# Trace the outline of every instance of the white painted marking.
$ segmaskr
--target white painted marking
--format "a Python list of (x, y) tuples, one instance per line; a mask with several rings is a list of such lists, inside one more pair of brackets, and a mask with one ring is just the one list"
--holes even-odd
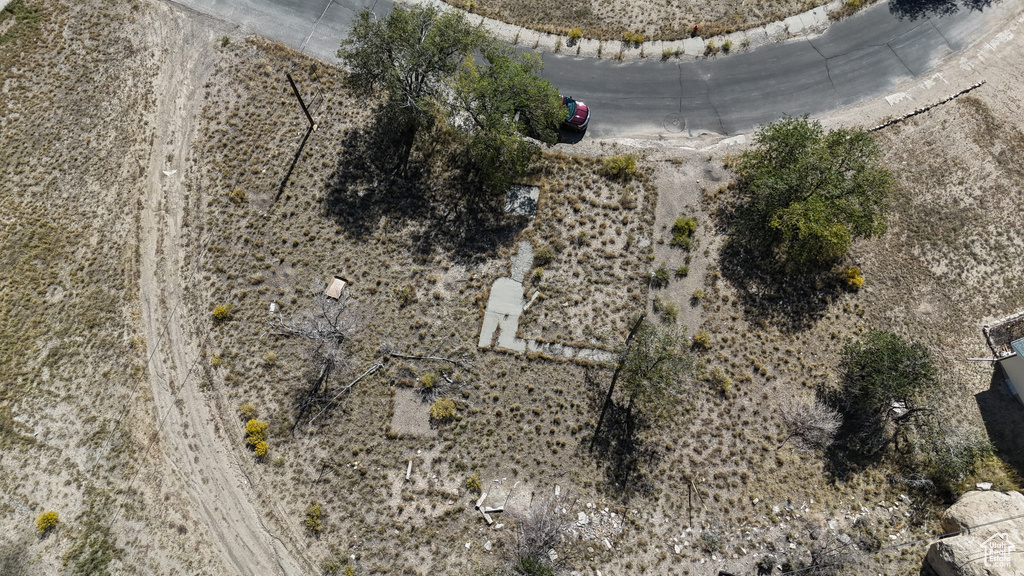
[(892, 106), (904, 100), (911, 99), (911, 96), (906, 92), (900, 92), (884, 97), (891, 107)]

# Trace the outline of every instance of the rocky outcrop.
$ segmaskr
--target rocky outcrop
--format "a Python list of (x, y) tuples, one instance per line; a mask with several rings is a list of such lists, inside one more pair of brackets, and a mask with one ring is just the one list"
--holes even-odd
[(1005, 493), (986, 491), (974, 491), (964, 494), (942, 517), (943, 533), (959, 533), (934, 543), (928, 552), (926, 561), (939, 576), (1012, 576), (1024, 574), (1024, 495), (1018, 492)]

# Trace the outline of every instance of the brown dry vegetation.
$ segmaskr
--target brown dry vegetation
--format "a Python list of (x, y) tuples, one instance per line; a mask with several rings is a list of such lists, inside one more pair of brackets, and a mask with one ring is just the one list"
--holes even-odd
[[(1024, 307), (1019, 270), (1022, 259), (1020, 170), (1024, 141), (1014, 106), (984, 90), (883, 132), (879, 136), (906, 191), (887, 236), (857, 245), (851, 257), (868, 279), (860, 293), (834, 291), (807, 316), (756, 302), (719, 273), (717, 210), (730, 199), (728, 157), (720, 153), (641, 154), (638, 178), (621, 183), (602, 176), (599, 159), (546, 154), (531, 181), (542, 188), (536, 220), (510, 219), (472, 234), (392, 190), (338, 188), (348, 131), (369, 122), (365, 104), (347, 96), (343, 74), (261, 40), (234, 38), (219, 50), (214, 71), (199, 95), (206, 105), (187, 165), (183, 309), (198, 311), (188, 322), (191, 341), (203, 350), (197, 378), (230, 442), (225, 459), (237, 458), (270, 527), (321, 566), (353, 566), (356, 574), (465, 574), (493, 568), (512, 546), (511, 519), (561, 486), (571, 520), (591, 502), (625, 520), (609, 551), (601, 541), (571, 539), (557, 547), (561, 567), (610, 573), (704, 573), (712, 566), (743, 574), (765, 553), (801, 562), (835, 530), (864, 550), (929, 535), (941, 504), (892, 481), (893, 462), (851, 472), (835, 470), (827, 455), (786, 444), (777, 408), (784, 398), (808, 398), (835, 385), (842, 343), (872, 327), (894, 330), (930, 345), (943, 372), (942, 415), (989, 438), (1019, 473), (1021, 410), (1005, 396), (988, 366), (958, 360), (986, 354), (979, 328), (984, 321)], [(30, 2), (42, 14), (41, 33), (3, 40), (0, 139), (3, 180), (0, 285), (0, 490), (0, 571), (56, 572), (67, 552), (112, 521), (108, 542), (125, 552), (110, 568), (118, 573), (214, 573), (219, 564), (202, 521), (171, 474), (151, 462), (160, 448), (146, 381), (141, 382), (124, 426), (104, 445), (113, 422), (146, 370), (147, 347), (139, 332), (137, 204), (150, 132), (144, 115), (154, 107), (147, 81), (155, 74), (141, 29), (148, 6)], [(654, 294), (681, 306), (681, 321), (712, 336), (685, 402), (667, 422), (643, 428), (632, 446), (613, 434), (588, 448), (610, 369), (475, 348), (490, 283), (508, 272), (509, 255), (523, 239), (553, 248), (554, 258), (527, 278), (526, 294), (543, 293), (521, 324), (523, 336), (612, 348)], [(346, 362), (332, 375), (301, 422), (295, 416), (310, 382), (309, 342), (274, 333), (270, 304), (286, 319), (305, 313), (333, 273), (349, 278), (355, 329), (343, 347)], [(686, 254), (663, 243), (676, 216), (695, 216), (700, 223), (690, 276), (652, 294), (648, 273), (663, 259), (674, 269)], [(843, 574), (910, 573), (918, 568), (925, 545), (920, 543), (878, 554), (857, 554)], [(518, 482), (504, 529), (485, 528), (467, 481), (476, 474), (484, 492), (506, 491)], [(288, 69), (306, 94), (324, 94), (314, 108), (319, 123), (282, 188), (306, 125), (283, 76)], [(245, 420), (268, 421), (269, 455), (258, 460), (245, 446)], [(454, 398), (456, 417), (431, 429), (391, 423), (426, 420), (432, 400)], [(36, 540), (34, 519), (44, 510), (58, 510), (62, 522), (48, 538)], [(306, 530), (312, 504), (319, 505), (318, 530)], [(716, 368), (732, 382), (728, 390), (711, 380)], [(454, 361), (395, 357), (399, 354), (444, 357)], [(378, 361), (381, 367), (341, 392)], [(215, 322), (218, 305), (232, 312)]]
[[(145, 574), (203, 562), (206, 550), (198, 544), (187, 510), (173, 481), (155, 475), (145, 449), (154, 430), (145, 380), (147, 345), (140, 332), (138, 292), (137, 200), (151, 131), (144, 117), (154, 106), (150, 84), (155, 71), (139, 21), (146, 8), (138, 3), (13, 1), (0, 18), (0, 168), (0, 393), (0, 573), (58, 573), (63, 563), (74, 574), (99, 574), (106, 563), (116, 573)], [(43, 539), (35, 538), (34, 519), (43, 509), (58, 511), (61, 523)]]
[(765, 2), (756, 2), (749, 0), (734, 0), (715, 2), (704, 2), (697, 0), (657, 0), (642, 3), (625, 1), (610, 2), (603, 0), (565, 0), (554, 2), (543, 0), (520, 1), (516, 0), (446, 0), (450, 5), (501, 21), (553, 34), (568, 35), (573, 28), (579, 28), (585, 38), (608, 40), (622, 40), (625, 32), (640, 33), (645, 40), (672, 40), (690, 37), (696, 24), (700, 35), (706, 37), (747, 29), (783, 19), (825, 4), (825, 0), (773, 0)]

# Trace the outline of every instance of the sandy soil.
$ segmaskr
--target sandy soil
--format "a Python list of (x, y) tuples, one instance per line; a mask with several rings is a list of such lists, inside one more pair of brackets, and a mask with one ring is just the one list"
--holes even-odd
[(182, 182), (191, 169), (191, 146), (202, 101), (195, 97), (211, 73), (218, 54), (213, 46), (225, 29), (223, 25), (203, 19), (166, 4), (157, 4), (149, 28), (152, 35), (148, 42), (162, 58), (154, 87), (158, 102), (150, 122), (157, 128), (148, 165), (148, 178), (140, 222), (140, 289), (146, 337), (153, 351), (149, 374), (158, 419), (166, 442), (160, 447), (169, 469), (177, 474), (227, 568), (238, 574), (297, 574), (304, 571), (277, 534), (271, 532), (252, 499), (253, 488), (239, 462), (238, 442), (227, 434), (234, 429), (224, 424), (211, 396), (199, 390), (198, 363), (208, 361), (201, 353), (207, 310), (192, 310), (183, 298), (183, 288), (197, 269), (198, 262), (186, 260), (181, 231), (187, 194)]
[[(293, 574), (316, 572), (312, 559), (357, 556), (360, 571), (458, 573), (497, 562), (497, 555), (479, 552), (495, 532), (483, 532), (464, 481), (476, 469), (484, 481), (519, 478), (522, 498), (548, 492), (553, 480), (588, 502), (614, 506), (601, 466), (578, 448), (592, 425), (582, 367), (472, 350), (485, 284), (508, 264), (502, 249), (454, 265), (445, 254), (411, 257), (410, 224), (384, 218), (359, 236), (347, 221), (325, 217), (318, 198), (345, 125), (363, 120), (357, 112), (326, 104), (324, 132), (312, 141), (280, 203), (272, 199), (301, 122), (283, 85), (271, 95), (261, 80), (292, 56), (278, 48), (217, 49), (220, 37), (236, 30), (156, 2), (142, 10), (136, 54), (155, 53), (152, 103), (140, 123), (138, 149), (109, 148), (133, 160), (118, 190), (132, 194), (89, 197), (105, 207), (75, 215), (81, 223), (120, 227), (116, 234), (87, 229), (73, 249), (137, 234), (138, 256), (123, 256), (123, 269), (138, 280), (138, 315), (124, 314), (140, 332), (146, 350), (110, 347), (129, 358), (153, 354), (129, 413), (130, 434), (112, 436), (142, 468), (112, 471), (115, 490), (135, 494), (114, 530), (138, 572)], [(565, 564), (591, 573), (708, 572), (711, 566), (743, 573), (767, 550), (799, 543), (795, 556), (808, 555), (802, 531), (834, 518), (849, 533), (863, 503), (902, 541), (926, 532), (872, 506), (895, 498), (881, 474), (819, 489), (824, 464), (820, 455), (777, 450), (771, 400), (779, 394), (811, 395), (815, 386), (835, 381), (834, 358), (842, 339), (872, 325), (914, 333), (942, 353), (952, 417), (988, 434), (1000, 452), (1019, 457), (1024, 449), (1003, 423), (1022, 421), (987, 367), (956, 360), (984, 354), (980, 324), (1024, 306), (1017, 283), (1021, 253), (1020, 191), (1005, 183), (1019, 180), (1022, 117), (1019, 91), (1024, 42), (1015, 22), (928, 76), (895, 88), (899, 98), (880, 98), (824, 118), (825, 123), (871, 125), (984, 79), (989, 83), (965, 99), (882, 132), (890, 157), (918, 198), (883, 240), (858, 245), (855, 252), (869, 280), (865, 290), (835, 303), (813, 330), (790, 336), (749, 319), (729, 288), (712, 289), (705, 274), (715, 262), (719, 231), (711, 229), (705, 196), (729, 180), (724, 160), (742, 146), (744, 139), (590, 142), (560, 149), (588, 157), (635, 151), (659, 195), (654, 225), (654, 264), (682, 265), (683, 252), (658, 242), (679, 215), (696, 215), (701, 224), (689, 275), (654, 293), (681, 305), (680, 324), (713, 332), (716, 346), (704, 359), (728, 368), (736, 379), (732, 396), (696, 391), (692, 415), (656, 438), (662, 458), (651, 472), (663, 491), (634, 501), (614, 551), (592, 541), (560, 549)], [(427, 363), (398, 362), (360, 386), (306, 435), (274, 437), (272, 451), (282, 464), (256, 464), (242, 446), (240, 425), (231, 406), (251, 398), (286, 428), (303, 360), (297, 348), (265, 335), (265, 305), (271, 300), (294, 312), (304, 300), (303, 281), (344, 268), (354, 276), (364, 306), (375, 315), (351, 352), (354, 365), (379, 358), (380, 338), (405, 349), (454, 353), (467, 341), (479, 367), (464, 374), (459, 421), (426, 437), (396, 437), (385, 428), (391, 418), (413, 417), (416, 406), (393, 404), (394, 380), (451, 368)], [(78, 382), (103, 380), (112, 368), (102, 364), (72, 378), (48, 369), (25, 376), (45, 392), (46, 411), (15, 407), (15, 424), (7, 427), (47, 445), (0, 457), (4, 537), (0, 569), (12, 566), (9, 548), (42, 558), (41, 570), (57, 571), (70, 538), (33, 539), (30, 522), (41, 505), (77, 512), (86, 508), (76, 488), (85, 476), (53, 471), (88, 461), (83, 436), (68, 435), (59, 422), (76, 418), (90, 434), (113, 418), (128, 390), (81, 389)], [(275, 112), (250, 108), (221, 74), (237, 57), (254, 71), (243, 85)], [(325, 504), (327, 529), (319, 542), (300, 532), (302, 511), (312, 496)], [(209, 151), (223, 144), (248, 146), (241, 163), (221, 166), (195, 156), (204, 137)], [(239, 321), (211, 338), (209, 303), (239, 302)], [(47, 276), (42, 311), (79, 297), (73, 283)], [(696, 540), (704, 528), (718, 531), (728, 546), (728, 560), (700, 549)], [(252, 204), (235, 206), (224, 195), (240, 166)], [(871, 561), (865, 574), (913, 565), (914, 555)], [(225, 109), (201, 116), (209, 84), (225, 92)], [(410, 283), (420, 287), (419, 302), (398, 308), (393, 294)], [(691, 307), (688, 296), (701, 287), (715, 295), (706, 305)], [(210, 351), (225, 355), (225, 369), (209, 377)], [(218, 233), (218, 257), (206, 258), (206, 234)], [(689, 485), (709, 504), (695, 511), (686, 496)], [(66, 342), (54, 342), (27, 354), (42, 358)], [(31, 468), (36, 453), (55, 463), (46, 470)], [(915, 220), (950, 224), (926, 231), (915, 228)], [(255, 156), (271, 167), (266, 174), (245, 163)], [(208, 217), (224, 219), (222, 231), (203, 228)], [(85, 408), (67, 404), (78, 396), (99, 399)], [(33, 182), (16, 180), (18, 187), (42, 194)], [(279, 131), (265, 150), (267, 125)], [(410, 483), (403, 480), (408, 460), (415, 464)], [(107, 188), (90, 173), (89, 190)], [(279, 352), (277, 365), (267, 360), (266, 351)]]

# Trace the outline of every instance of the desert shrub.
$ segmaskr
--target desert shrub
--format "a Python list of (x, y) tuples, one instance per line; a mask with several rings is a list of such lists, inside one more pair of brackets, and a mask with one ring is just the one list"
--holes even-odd
[(725, 53), (729, 53), (732, 49), (733, 45), (732, 41), (727, 39), (722, 45), (722, 49)]
[(515, 573), (523, 576), (553, 576), (554, 572), (552, 568), (536, 557), (532, 556), (518, 558), (520, 559), (512, 566)]
[(703, 289), (697, 289), (693, 290), (692, 296), (692, 300), (696, 303), (700, 303), (705, 297), (705, 293)]
[(253, 446), (253, 450), (256, 457), (262, 460), (268, 453), (269, 448), (268, 444), (264, 441), (259, 441)]
[(696, 349), (703, 350), (707, 350), (711, 348), (712, 342), (710, 334), (704, 330), (700, 330), (693, 336), (692, 345)]
[(228, 193), (228, 197), (234, 204), (239, 205), (243, 204), (247, 200), (247, 196), (244, 190), (240, 188), (235, 188)]
[(577, 27), (573, 27), (569, 32), (568, 36), (570, 40), (574, 42), (578, 41), (582, 38), (583, 34), (581, 28)]
[(248, 401), (239, 404), (238, 411), (242, 419), (248, 422), (254, 420), (258, 414), (255, 405)]
[(719, 47), (715, 44), (713, 40), (709, 40), (705, 47), (704, 56), (708, 57), (716, 55), (719, 51)]
[(636, 167), (637, 159), (636, 155), (632, 154), (627, 154), (607, 158), (603, 160), (601, 173), (608, 178), (613, 180), (626, 181), (636, 176), (638, 172)]
[(456, 413), (456, 405), (454, 400), (450, 398), (442, 398), (435, 401), (430, 408), (430, 419), (439, 423), (448, 422), (452, 420)]
[(59, 524), (59, 515), (54, 511), (48, 511), (43, 513), (37, 518), (36, 523), (37, 530), (40, 535), (48, 534), (51, 531)]
[(435, 385), (437, 380), (437, 376), (431, 372), (420, 377), (420, 382), (424, 389), (428, 390), (432, 389)]
[(405, 307), (418, 301), (415, 288), (411, 285), (407, 284), (397, 291), (397, 297), (401, 307)]
[(688, 265), (682, 265), (675, 270), (675, 277), (680, 278), (688, 276), (690, 270)]
[(671, 245), (680, 247), (686, 250), (691, 248), (694, 234), (697, 228), (697, 221), (691, 217), (680, 217), (675, 220), (671, 229), (672, 235)]
[(220, 41), (221, 47), (226, 47), (230, 44), (230, 39), (227, 35), (223, 35)]
[(709, 378), (712, 388), (720, 393), (725, 394), (731, 390), (732, 380), (721, 367), (715, 367), (710, 373)]
[(308, 506), (305, 512), (305, 526), (307, 531), (314, 536), (318, 536), (323, 532), (322, 515), (322, 509), (319, 503), (314, 502)]
[(245, 439), (246, 445), (255, 449), (256, 445), (261, 442), (265, 443), (266, 439), (266, 433), (269, 426), (267, 422), (257, 420), (254, 417), (247, 422), (245, 430)]
[(232, 319), (233, 315), (233, 307), (229, 304), (223, 304), (215, 307), (212, 314), (215, 323), (225, 322)]
[(844, 270), (843, 274), (847, 288), (853, 291), (857, 291), (863, 286), (864, 278), (859, 267), (858, 266), (854, 266)]
[(698, 545), (703, 551), (709, 554), (721, 551), (724, 545), (724, 542), (721, 536), (715, 532), (710, 530), (703, 530), (698, 539)]
[(278, 358), (275, 352), (270, 351), (265, 353), (264, 353), (262, 357), (265, 363), (269, 366), (274, 366), (277, 364)]
[(670, 272), (666, 265), (663, 263), (651, 274), (650, 285), (654, 288), (659, 289), (667, 287), (669, 285), (670, 277)]
[(665, 322), (671, 324), (675, 324), (678, 320), (680, 309), (677, 303), (669, 301), (663, 304), (661, 312), (662, 317)]
[(544, 244), (537, 249), (534, 253), (533, 264), (536, 267), (541, 267), (546, 266), (554, 260), (556, 253), (555, 248), (549, 244)]
[(479, 477), (478, 473), (474, 472), (466, 481), (465, 483), (467, 490), (473, 493), (478, 494), (482, 493), (482, 484)]
[(774, 555), (768, 554), (759, 559), (756, 565), (759, 574), (771, 574), (779, 563), (777, 559)]

